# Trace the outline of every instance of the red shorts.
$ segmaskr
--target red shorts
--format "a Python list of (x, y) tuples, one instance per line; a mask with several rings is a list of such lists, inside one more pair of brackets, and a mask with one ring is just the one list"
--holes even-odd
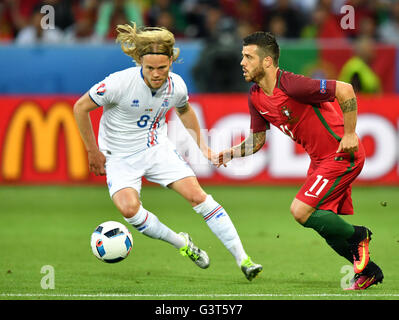
[(363, 167), (365, 159), (364, 149), (360, 143), (359, 151), (352, 155), (343, 153), (335, 154), (332, 158), (324, 160), (319, 163), (312, 162), (309, 168), (306, 181), (297, 194), (296, 198), (311, 206), (316, 209), (329, 210), (339, 214), (351, 215), (354, 214), (351, 196), (351, 184), (360, 173)]

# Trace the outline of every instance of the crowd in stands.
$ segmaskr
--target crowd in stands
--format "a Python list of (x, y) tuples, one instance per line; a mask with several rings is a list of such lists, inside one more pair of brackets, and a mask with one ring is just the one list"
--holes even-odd
[[(381, 80), (373, 70), (372, 63), (375, 56), (375, 44), (379, 43), (399, 46), (399, 0), (0, 0), (0, 43), (14, 43), (18, 45), (69, 43), (92, 44), (114, 42), (116, 37), (115, 26), (133, 21), (139, 26), (163, 26), (173, 32), (178, 40), (204, 39), (205, 47), (194, 70), (194, 77), (198, 87), (204, 91), (213, 92), (246, 91), (247, 86), (233, 79), (239, 79), (242, 72), (239, 64), (241, 39), (252, 32), (260, 30), (270, 31), (279, 39), (309, 39), (341, 41), (352, 44), (354, 49), (353, 55), (342, 68), (339, 80), (352, 83), (357, 92), (377, 93), (381, 91)], [(49, 5), (53, 12), (48, 11)], [(211, 76), (213, 81), (209, 82)]]
[[(213, 39), (226, 31), (233, 31), (241, 38), (256, 30), (272, 31), (278, 38), (304, 38), (353, 39), (365, 36), (370, 37), (377, 41), (395, 44), (399, 44), (399, 0), (45, 0), (0, 0), (0, 42), (15, 42), (20, 44), (69, 42), (74, 43), (95, 43), (115, 40), (115, 25), (134, 21), (140, 26), (164, 26), (171, 30), (178, 39)], [(339, 24), (344, 14), (340, 11), (344, 5), (350, 5), (354, 8), (355, 28), (344, 30)], [(42, 30), (41, 22), (46, 12), (40, 9), (45, 5), (53, 6), (55, 14), (55, 28)]]

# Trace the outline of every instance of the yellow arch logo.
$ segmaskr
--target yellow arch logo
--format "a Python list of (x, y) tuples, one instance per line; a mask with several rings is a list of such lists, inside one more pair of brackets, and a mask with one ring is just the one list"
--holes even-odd
[(5, 138), (3, 150), (2, 173), (3, 178), (7, 180), (17, 180), (21, 177), (23, 166), (22, 158), (24, 151), (24, 145), (27, 129), (29, 124), (32, 134), (33, 150), (33, 162), (37, 172), (51, 172), (56, 169), (57, 159), (57, 143), (61, 126), (64, 130), (66, 142), (66, 152), (69, 177), (74, 180), (82, 180), (88, 177), (87, 156), (84, 146), (79, 134), (78, 128), (73, 115), (72, 109), (68, 103), (64, 102), (56, 102), (45, 115), (43, 111), (35, 102), (24, 102), (18, 107), (9, 124)]

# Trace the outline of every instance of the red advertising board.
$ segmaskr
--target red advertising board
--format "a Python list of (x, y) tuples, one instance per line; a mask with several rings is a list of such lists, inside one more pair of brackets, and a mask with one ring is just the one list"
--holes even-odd
[[(78, 96), (2, 96), (0, 100), (0, 184), (105, 183), (104, 177), (96, 177), (88, 171), (86, 153), (73, 117), (73, 105)], [(247, 158), (234, 160), (225, 168), (216, 169), (202, 158), (174, 114), (172, 109), (168, 114), (169, 126), (169, 135), (180, 153), (191, 165), (202, 183), (225, 184), (278, 184), (302, 182), (306, 172), (309, 160), (306, 154), (288, 138), (275, 129), (268, 132), (266, 145), (256, 154)], [(359, 107), (357, 131), (365, 146), (367, 154), (366, 163), (358, 182), (370, 184), (390, 184), (399, 185), (399, 95), (386, 95), (382, 96), (358, 96)], [(196, 111), (205, 135), (215, 151), (241, 141), (249, 130), (249, 120), (246, 94), (209, 94), (190, 96), (191, 103)], [(99, 108), (91, 113), (93, 125), (96, 134), (103, 109)]]

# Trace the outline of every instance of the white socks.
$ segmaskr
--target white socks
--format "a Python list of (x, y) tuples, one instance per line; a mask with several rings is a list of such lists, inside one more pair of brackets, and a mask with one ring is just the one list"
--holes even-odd
[(186, 242), (184, 238), (173, 231), (165, 225), (159, 221), (159, 219), (152, 213), (140, 206), (139, 210), (133, 217), (129, 218), (124, 218), (125, 220), (140, 232), (152, 238), (156, 239), (160, 239), (168, 242), (178, 249), (185, 246)]
[(209, 227), (216, 236), (221, 240), (224, 245), (230, 252), (234, 257), (238, 266), (240, 266), (242, 261), (248, 257), (244, 250), (241, 241), (237, 232), (229, 216), (223, 207), (214, 200), (211, 195), (207, 195), (206, 200), (202, 203), (198, 205), (193, 208), (197, 213), (201, 214)]
[[(248, 257), (244, 250), (238, 234), (229, 216), (223, 207), (214, 200), (211, 195), (207, 195), (206, 200), (193, 208), (196, 212), (202, 215), (208, 226), (212, 231), (221, 241), (224, 245), (234, 257), (238, 266), (241, 266), (242, 261)], [(145, 235), (155, 239), (160, 239), (168, 242), (178, 249), (186, 245), (185, 239), (162, 223), (159, 220), (154, 214), (140, 206), (139, 210), (132, 218), (123, 218), (137, 230)]]

